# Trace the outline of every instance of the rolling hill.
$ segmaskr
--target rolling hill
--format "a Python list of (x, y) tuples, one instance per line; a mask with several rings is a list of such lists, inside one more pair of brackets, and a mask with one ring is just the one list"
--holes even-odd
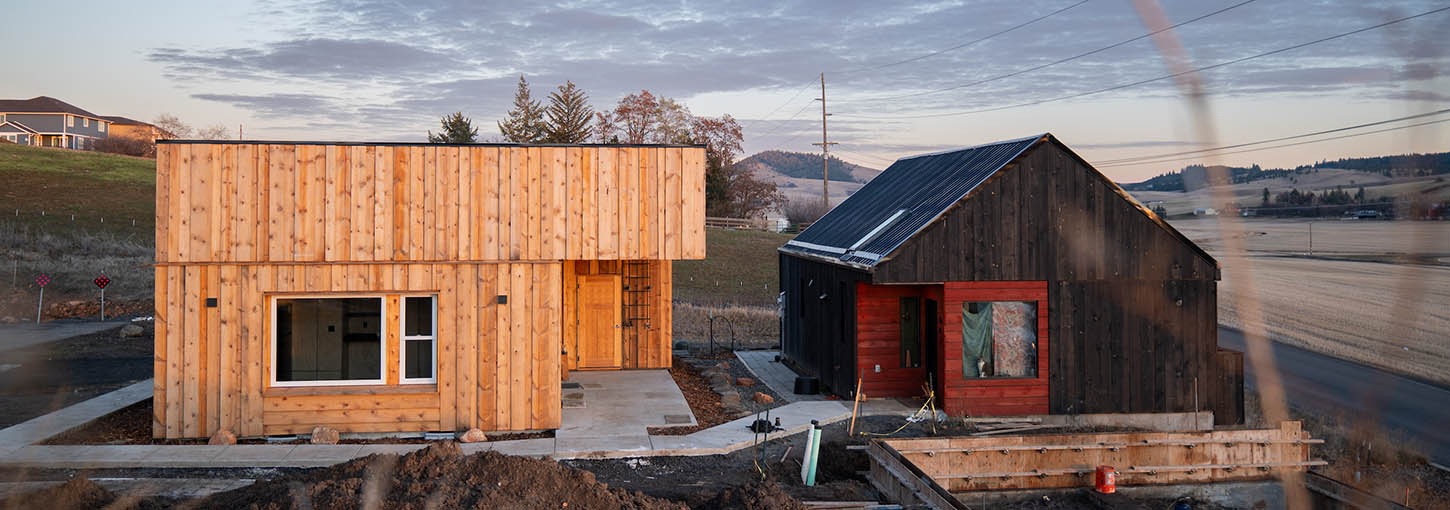
[[(781, 176), (791, 178), (820, 179), (822, 170), (822, 159), (820, 155), (814, 154), (771, 150), (761, 152), (739, 161), (736, 165), (742, 165), (760, 174), (772, 172)], [(831, 156), (830, 165), (830, 181), (865, 183), (875, 176), (881, 171), (843, 161)]]

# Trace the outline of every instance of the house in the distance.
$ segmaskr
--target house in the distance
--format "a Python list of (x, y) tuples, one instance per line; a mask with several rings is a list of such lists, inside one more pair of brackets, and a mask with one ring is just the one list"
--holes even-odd
[(1216, 287), (1220, 272), (1216, 260), (1129, 195), (1050, 134), (901, 159), (780, 249), (780, 288), (784, 291), (783, 356), (839, 394), (850, 396), (858, 384), (869, 397), (920, 396), (929, 385), (945, 409), (955, 415), (999, 415), (1214, 411), (1217, 424), (1242, 423), (1242, 354), (1217, 348)]
[(111, 122), (100, 116), (52, 97), (39, 96), (28, 99), (0, 100), (0, 137), (11, 142), (27, 145), (91, 150), (97, 140), (108, 137)]
[(153, 143), (159, 139), (170, 139), (175, 137), (172, 133), (152, 124), (120, 116), (104, 116), (103, 119), (109, 122), (109, 136), (116, 137), (127, 137)]

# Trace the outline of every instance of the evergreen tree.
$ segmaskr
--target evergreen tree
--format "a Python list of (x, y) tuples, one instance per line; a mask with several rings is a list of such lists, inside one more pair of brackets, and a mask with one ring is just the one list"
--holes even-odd
[(592, 122), (594, 113), (588, 102), (588, 96), (571, 81), (566, 81), (565, 85), (559, 86), (557, 90), (549, 95), (550, 103), (546, 110), (547, 118), (544, 128), (544, 140), (550, 143), (573, 144), (587, 141), (593, 132)]
[(445, 116), (440, 120), (441, 132), (435, 135), (429, 130), (428, 137), (429, 143), (444, 143), (459, 144), (476, 142), (478, 130), (471, 125), (471, 119), (463, 116), (460, 111), (453, 114)]
[(1269, 206), (1270, 202), (1270, 192), (1266, 186), (1262, 192), (1262, 206), (1265, 207)]
[(537, 143), (544, 140), (546, 126), (544, 120), (544, 110), (537, 101), (533, 100), (526, 79), (521, 75), (518, 84), (513, 104), (514, 108), (508, 112), (508, 117), (497, 124), (502, 137), (507, 141), (517, 143)]

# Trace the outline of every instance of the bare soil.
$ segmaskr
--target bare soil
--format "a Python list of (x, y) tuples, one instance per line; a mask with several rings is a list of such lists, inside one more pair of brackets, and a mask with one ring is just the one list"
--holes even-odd
[(122, 338), (118, 329), (129, 323), (118, 322), (114, 329), (26, 347), (6, 352), (4, 363), (20, 366), (0, 372), (0, 410), (0, 427), (12, 425), (103, 394), (151, 377), (153, 366), (152, 324), (136, 323), (145, 329), (139, 337)]
[(678, 356), (674, 356), (668, 371), (683, 394), (697, 421), (697, 425), (686, 427), (650, 427), (647, 432), (652, 435), (684, 435), (727, 422), (733, 419), (722, 406), (719, 394), (713, 391), (709, 382), (695, 367)]

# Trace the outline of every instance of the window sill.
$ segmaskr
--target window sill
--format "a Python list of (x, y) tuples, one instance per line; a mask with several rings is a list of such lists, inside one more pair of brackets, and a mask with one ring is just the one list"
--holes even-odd
[(265, 397), (324, 395), (367, 395), (390, 394), (434, 394), (438, 392), (436, 384), (403, 384), (397, 385), (334, 386), (314, 386), (274, 387), (268, 388), (262, 393)]

